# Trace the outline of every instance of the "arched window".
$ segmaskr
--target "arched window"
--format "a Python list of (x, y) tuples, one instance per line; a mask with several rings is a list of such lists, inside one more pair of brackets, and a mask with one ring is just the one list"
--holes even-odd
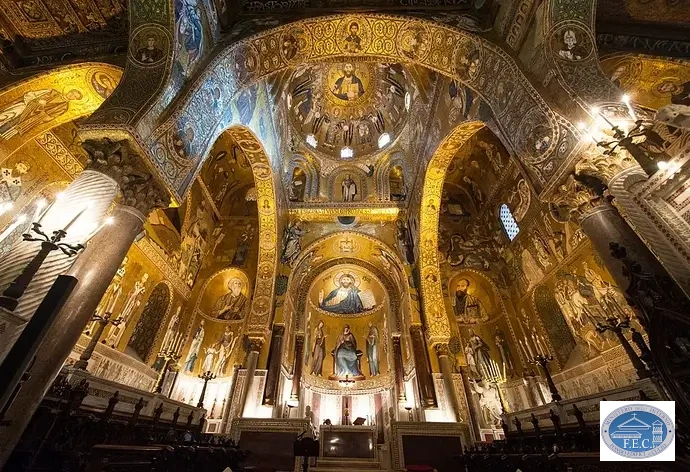
[(519, 228), (517, 223), (512, 213), (507, 204), (503, 203), (500, 207), (499, 212), (499, 216), (504, 229), (508, 237), (512, 241), (516, 237), (519, 232)]

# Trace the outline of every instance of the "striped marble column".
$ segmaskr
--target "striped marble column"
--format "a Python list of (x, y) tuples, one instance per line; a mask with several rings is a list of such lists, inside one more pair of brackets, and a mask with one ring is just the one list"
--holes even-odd
[[(42, 230), (50, 236), (53, 231), (63, 228), (88, 205), (88, 207), (68, 230), (67, 235), (63, 242), (74, 244), (82, 243), (104, 218), (108, 209), (117, 197), (119, 190), (117, 182), (101, 172), (86, 170), (79, 175), (63, 193), (62, 197), (52, 205), (42, 220)], [(13, 312), (0, 307), (0, 326), (4, 323), (4, 329), (0, 329), (0, 363), (4, 359), (58, 275), (63, 274), (79, 256), (69, 257), (58, 249), (50, 253), (20, 299), (17, 307)], [(8, 256), (0, 261), (0, 290), (4, 290), (22, 271), (40, 250), (41, 242), (19, 241), (12, 249)]]

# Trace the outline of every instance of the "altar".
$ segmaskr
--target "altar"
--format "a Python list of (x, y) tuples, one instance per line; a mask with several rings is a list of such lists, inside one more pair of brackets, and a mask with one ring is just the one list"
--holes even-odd
[(320, 456), (330, 458), (346, 458), (369, 459), (377, 459), (376, 439), (377, 435), (376, 426), (340, 425), (341, 426), (329, 425), (322, 425), (320, 428)]

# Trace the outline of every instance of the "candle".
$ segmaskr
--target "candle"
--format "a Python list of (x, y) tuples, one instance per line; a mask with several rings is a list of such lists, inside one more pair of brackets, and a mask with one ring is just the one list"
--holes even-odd
[(614, 126), (612, 122), (604, 115), (598, 107), (594, 107), (593, 109), (592, 107), (592, 113), (595, 117), (596, 118), (597, 116), (602, 118), (607, 124), (613, 128)]
[(530, 357), (527, 354), (526, 350), (523, 343), (522, 344), (522, 340), (518, 340), (520, 348), (520, 350), (526, 360), (527, 359)]
[(629, 114), (633, 120), (633, 121), (637, 121), (637, 118), (634, 110), (631, 104), (629, 95), (625, 94), (624, 94), (621, 99), (622, 101), (626, 106)]
[(40, 217), (41, 211), (44, 207), (46, 205), (46, 201), (44, 199), (40, 199), (36, 201), (36, 206), (31, 222), (29, 226)]
[(544, 350), (542, 345), (541, 344), (539, 339), (536, 334), (533, 334), (533, 339), (535, 343), (536, 349), (537, 347), (538, 354), (543, 355), (544, 355)]
[(549, 353), (550, 353), (548, 348), (548, 344), (546, 340), (543, 336), (540, 336), (543, 343), (544, 349), (544, 351), (545, 355), (549, 355)]
[(18, 216), (16, 220), (5, 229), (0, 235), (0, 242), (4, 241), (18, 226), (26, 221), (26, 215), (23, 215), (23, 214)]
[(63, 193), (57, 193), (53, 201), (48, 205), (42, 213), (39, 218), (36, 222), (37, 224), (41, 224), (42, 221), (49, 211), (57, 201), (62, 200), (63, 196)]
[(62, 231), (65, 232), (78, 220), (89, 207), (89, 205), (87, 205), (82, 208), (82, 210), (78, 212), (74, 218), (64, 227)]
[(525, 337), (525, 344), (529, 351), (529, 356), (530, 358), (534, 358), (535, 357), (530, 344), (527, 337)]
[(88, 236), (83, 243), (84, 245), (90, 241), (95, 235), (103, 229), (103, 227), (108, 226), (114, 223), (115, 219), (112, 217), (106, 217), (100, 225), (95, 228)]

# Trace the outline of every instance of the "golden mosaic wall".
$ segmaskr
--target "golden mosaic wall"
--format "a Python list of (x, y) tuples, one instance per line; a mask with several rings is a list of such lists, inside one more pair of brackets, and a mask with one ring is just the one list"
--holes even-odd
[(674, 103), (675, 104), (690, 105), (690, 66), (684, 63), (639, 55), (624, 55), (607, 58), (601, 61), (601, 67), (614, 84), (626, 93), (630, 94), (633, 100), (641, 105), (655, 109)]

